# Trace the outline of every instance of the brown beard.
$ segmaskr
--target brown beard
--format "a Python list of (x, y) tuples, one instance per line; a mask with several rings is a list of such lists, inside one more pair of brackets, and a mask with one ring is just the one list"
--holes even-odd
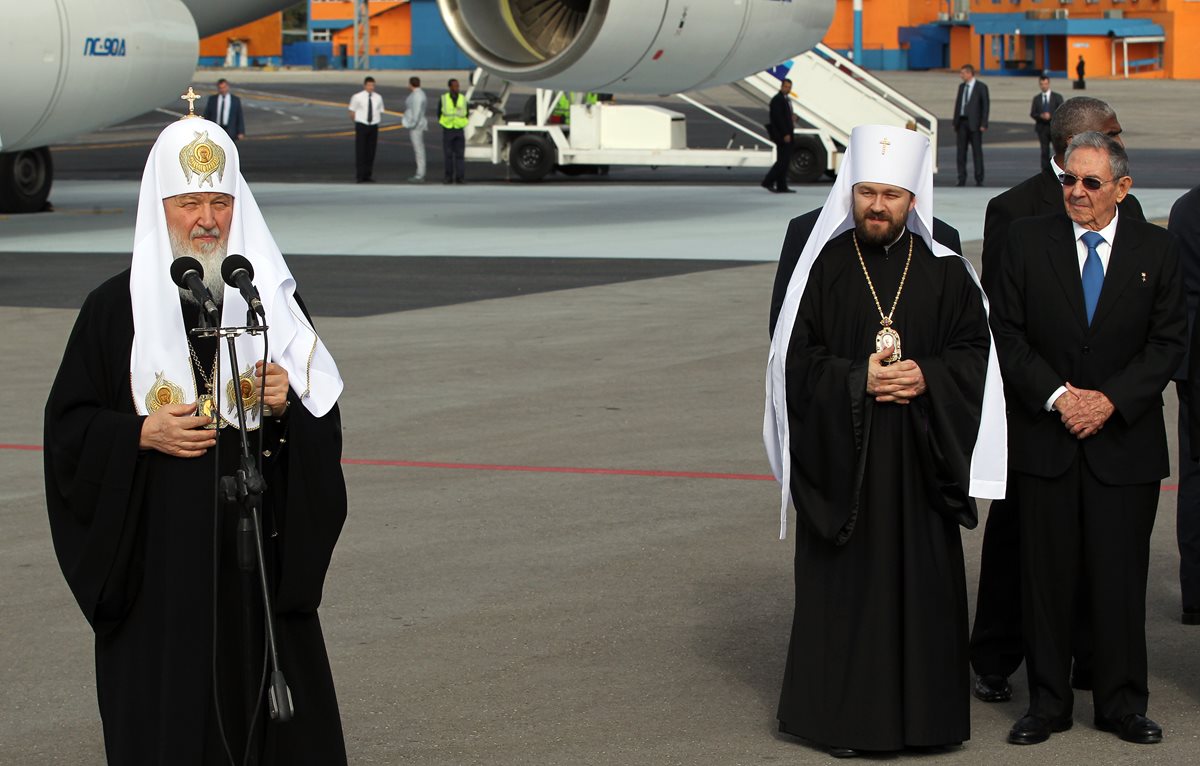
[[(856, 213), (855, 218), (855, 227), (856, 235), (860, 243), (880, 247), (888, 246), (897, 240), (903, 232), (906, 219), (897, 222), (885, 217), (872, 217), (869, 213), (861, 220)], [(878, 220), (887, 221), (888, 227), (880, 234), (876, 234), (867, 229), (866, 220)]]

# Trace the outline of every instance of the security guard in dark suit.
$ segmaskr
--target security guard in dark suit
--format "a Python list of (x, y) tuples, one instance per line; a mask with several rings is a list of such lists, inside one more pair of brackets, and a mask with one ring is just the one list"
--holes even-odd
[(1040, 156), (1042, 171), (1051, 172), (1051, 126), (1052, 115), (1063, 102), (1062, 94), (1050, 90), (1050, 77), (1044, 73), (1039, 79), (1040, 93), (1034, 96), (1031, 103), (1030, 117), (1035, 121), (1035, 130), (1038, 136), (1041, 149)]

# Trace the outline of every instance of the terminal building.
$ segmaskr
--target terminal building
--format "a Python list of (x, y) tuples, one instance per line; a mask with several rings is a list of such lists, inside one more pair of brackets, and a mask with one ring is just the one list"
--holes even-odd
[[(837, 0), (837, 8), (824, 44), (872, 70), (954, 69), (969, 62), (986, 75), (1030, 75), (1047, 70), (1055, 78), (1073, 77), (1081, 56), (1089, 79), (1128, 78), (1200, 79), (1200, 56), (1186, 54), (1190, 47), (1200, 43), (1200, 0)], [(319, 69), (355, 67), (354, 4), (353, 0), (308, 0), (307, 27), (302, 38), (285, 42), (280, 13), (201, 40), (200, 66), (299, 66)], [(366, 7), (371, 69), (463, 69), (475, 66), (458, 48), (444, 26), (435, 0), (371, 0)]]
[(1200, 3), (1195, 0), (839, 0), (835, 17), (823, 43), (873, 70), (894, 70), (954, 68), (970, 63), (986, 75), (1028, 75), (1048, 70), (1055, 77), (1074, 77), (1076, 64), (1082, 55), (1088, 78), (1200, 78), (1200, 57), (1186, 54), (1190, 46), (1200, 43)]

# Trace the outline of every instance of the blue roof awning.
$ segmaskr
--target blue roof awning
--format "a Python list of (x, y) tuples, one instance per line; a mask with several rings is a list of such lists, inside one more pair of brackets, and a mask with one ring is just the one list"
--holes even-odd
[(972, 13), (969, 21), (978, 35), (1010, 35), (1018, 32), (1023, 35), (1052, 36), (1108, 36), (1120, 38), (1129, 37), (1164, 36), (1164, 29), (1147, 18), (1100, 18), (1030, 19), (1022, 13)]

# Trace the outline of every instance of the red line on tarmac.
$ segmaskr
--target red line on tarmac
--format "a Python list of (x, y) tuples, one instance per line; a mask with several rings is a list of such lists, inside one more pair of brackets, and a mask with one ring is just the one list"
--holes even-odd
[[(389, 460), (344, 458), (340, 462), (345, 465), (483, 471), (496, 471), (542, 473), (558, 473), (588, 475), (608, 475), (668, 478), (710, 479), (752, 481), (771, 481), (775, 478), (771, 475), (730, 473), (598, 468), (547, 466), (533, 466)], [(42, 445), (0, 444), (0, 450), (27, 451), (42, 451)], [(1178, 491), (1177, 483), (1160, 486), (1161, 491)]]

